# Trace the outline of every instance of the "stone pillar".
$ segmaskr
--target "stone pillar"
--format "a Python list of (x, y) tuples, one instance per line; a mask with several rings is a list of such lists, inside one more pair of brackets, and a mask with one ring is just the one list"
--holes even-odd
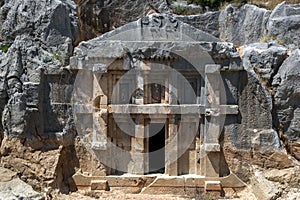
[(177, 92), (178, 85), (177, 78), (177, 74), (173, 72), (171, 72), (169, 76), (169, 104), (177, 104), (178, 96), (178, 90)]
[(177, 176), (178, 174), (178, 160), (177, 162), (178, 156), (178, 126), (176, 120), (175, 115), (171, 115), (173, 116), (170, 116), (168, 126), (169, 124), (168, 133), (168, 138), (166, 139), (165, 150), (165, 173), (171, 176)]
[[(191, 144), (188, 149), (189, 157), (189, 174), (197, 174), (197, 157), (196, 142), (196, 138), (198, 137), (192, 137), (194, 138)], [(187, 133), (192, 136), (196, 136), (197, 132), (198, 134), (197, 125), (196, 118), (191, 117), (189, 120), (190, 121), (188, 127), (188, 131)]]
[[(167, 73), (164, 73), (165, 83), (164, 81), (165, 91), (165, 96), (164, 101), (163, 103), (167, 104), (171, 101), (168, 100), (170, 100), (169, 93), (170, 95), (169, 81), (170, 81), (168, 76), (168, 70), (163, 70), (167, 72)], [(171, 66), (171, 63), (169, 59), (167, 65), (167, 66)]]
[(143, 71), (141, 66), (140, 61), (137, 61), (136, 68), (136, 89), (135, 104), (139, 104), (140, 105), (144, 104), (144, 80)]
[(135, 127), (135, 137), (132, 138), (132, 150), (131, 148), (132, 154), (132, 158), (135, 162), (133, 164), (131, 173), (143, 175), (145, 172), (145, 154), (144, 156), (145, 150), (144, 138), (145, 136), (144, 119), (143, 115), (137, 115), (135, 119), (136, 124)]
[(150, 92), (150, 85), (148, 84), (149, 76), (148, 72), (145, 72), (144, 83), (144, 90), (145, 88), (144, 95), (144, 104), (148, 104), (151, 103), (150, 100), (150, 95), (151, 97)]
[(205, 80), (206, 84), (205, 91), (206, 100), (205, 125), (204, 140), (203, 147), (205, 152), (201, 152), (204, 153), (204, 169), (205, 167), (204, 175), (207, 177), (219, 177), (220, 157), (220, 150), (219, 137), (221, 132), (220, 115), (220, 109), (219, 111), (220, 103), (220, 86), (221, 82), (220, 73), (220, 65), (207, 65), (205, 71), (206, 77), (205, 75)]
[(106, 150), (107, 148), (107, 122), (108, 118), (107, 103), (107, 99), (105, 93), (106, 89), (108, 88), (101, 88), (98, 77), (102, 76), (102, 74), (100, 73), (94, 73), (93, 78), (93, 88), (92, 86), (93, 92), (93, 108), (95, 109), (93, 113), (93, 131), (92, 144), (92, 148), (99, 150)]

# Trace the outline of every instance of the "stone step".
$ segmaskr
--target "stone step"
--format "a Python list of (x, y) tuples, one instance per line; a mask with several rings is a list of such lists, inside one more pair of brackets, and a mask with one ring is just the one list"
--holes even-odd
[(77, 173), (73, 176), (71, 181), (75, 183), (77, 189), (82, 190), (114, 190), (116, 189), (121, 190), (125, 190), (129, 193), (141, 193), (150, 194), (154, 193), (167, 194), (173, 193), (180, 194), (185, 192), (189, 190), (191, 191), (196, 189), (205, 192), (217, 192), (221, 191), (221, 187), (224, 188), (240, 188), (245, 187), (245, 183), (244, 183), (233, 174), (225, 177), (213, 178), (195, 175), (172, 176), (156, 174), (154, 175), (134, 175), (112, 176), (89, 176)]

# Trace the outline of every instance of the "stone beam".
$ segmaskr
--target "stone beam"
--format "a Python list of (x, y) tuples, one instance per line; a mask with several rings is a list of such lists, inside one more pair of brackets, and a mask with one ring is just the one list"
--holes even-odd
[[(208, 116), (216, 116), (226, 114), (234, 114), (232, 115), (238, 114), (238, 106), (236, 105), (221, 105), (217, 107), (211, 108), (206, 108), (205, 106), (201, 105), (194, 104), (178, 105), (169, 105), (157, 104), (137, 105), (131, 104), (127, 104), (125, 105), (109, 105), (108, 108), (109, 113), (117, 113), (124, 114), (128, 113), (135, 114), (202, 114)], [(78, 111), (86, 109), (81, 109), (81, 107), (78, 107)]]

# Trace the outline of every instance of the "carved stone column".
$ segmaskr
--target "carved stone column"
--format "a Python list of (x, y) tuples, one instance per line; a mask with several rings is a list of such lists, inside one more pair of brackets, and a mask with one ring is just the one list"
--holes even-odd
[(144, 136), (145, 136), (144, 119), (143, 115), (137, 115), (135, 119), (136, 124), (135, 127), (135, 137), (132, 138), (132, 150), (131, 148), (132, 154), (132, 158), (135, 162), (133, 164), (131, 173), (135, 174), (139, 174), (143, 175), (145, 172), (145, 154), (144, 156), (145, 151)]
[(219, 177), (220, 155), (220, 149), (219, 138), (221, 130), (220, 113), (219, 109), (220, 105), (220, 86), (221, 82), (220, 71), (220, 65), (207, 65), (205, 71), (205, 79), (206, 85), (205, 89), (206, 103), (205, 124), (204, 143), (203, 145), (205, 153), (204, 165), (205, 169), (204, 174), (207, 177)]
[(136, 63), (135, 62), (136, 74), (136, 89), (135, 100), (135, 104), (139, 104), (140, 105), (144, 104), (144, 79), (143, 72), (140, 59), (139, 61), (138, 59)]
[(175, 115), (171, 115), (173, 116), (170, 116), (168, 126), (169, 124), (168, 133), (168, 138), (166, 139), (165, 150), (165, 160), (166, 166), (165, 170), (166, 174), (170, 175), (171, 176), (177, 176), (178, 174), (178, 160), (177, 162), (178, 154), (178, 126), (176, 120)]

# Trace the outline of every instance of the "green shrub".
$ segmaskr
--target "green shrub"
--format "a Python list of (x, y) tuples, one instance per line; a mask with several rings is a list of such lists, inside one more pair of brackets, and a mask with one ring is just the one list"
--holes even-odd
[(5, 44), (0, 47), (0, 48), (2, 51), (6, 53), (8, 50), (10, 46), (6, 44)]

